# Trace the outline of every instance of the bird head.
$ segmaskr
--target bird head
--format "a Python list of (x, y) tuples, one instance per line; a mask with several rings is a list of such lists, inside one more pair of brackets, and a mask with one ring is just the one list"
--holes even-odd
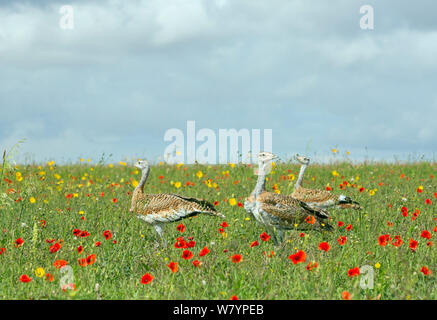
[(302, 156), (298, 154), (297, 155), (296, 153), (295, 158), (299, 163), (304, 164), (309, 164), (310, 160), (311, 159), (305, 156)]
[(266, 163), (275, 159), (279, 159), (279, 157), (274, 154), (270, 152), (264, 151), (263, 151), (258, 154), (258, 161), (265, 163)]
[(149, 167), (149, 165), (148, 161), (144, 160), (138, 160), (135, 164), (134, 166), (141, 170), (143, 170)]

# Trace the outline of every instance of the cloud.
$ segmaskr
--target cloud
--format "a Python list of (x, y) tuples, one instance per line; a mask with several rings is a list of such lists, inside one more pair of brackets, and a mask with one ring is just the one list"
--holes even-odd
[[(306, 151), (324, 155), (335, 145), (362, 158), (365, 152), (384, 158), (418, 152), (430, 155), (437, 147), (435, 126), (432, 119), (437, 117), (436, 71), (437, 41), (437, 24), (432, 13), (437, 7), (433, 1), (425, 1), (429, 7), (412, 5), (407, 1), (311, 1), (295, 0), (249, 1), (201, 0), (139, 1), (76, 1), (71, 3), (74, 10), (74, 30), (64, 30), (59, 27), (61, 1), (28, 2), (22, 1), (3, 2), (0, 9), (0, 103), (3, 112), (0, 121), (0, 146), (8, 147), (20, 138), (29, 137), (24, 149), (38, 160), (50, 156), (76, 160), (78, 154), (98, 158), (103, 151), (117, 157), (149, 154), (149, 158), (161, 156), (167, 144), (163, 141), (164, 133), (169, 128), (185, 129), (186, 120), (195, 120), (198, 128), (266, 128), (273, 128), (273, 149), (280, 155)], [(375, 30), (361, 31), (359, 6), (370, 3), (375, 8)]]

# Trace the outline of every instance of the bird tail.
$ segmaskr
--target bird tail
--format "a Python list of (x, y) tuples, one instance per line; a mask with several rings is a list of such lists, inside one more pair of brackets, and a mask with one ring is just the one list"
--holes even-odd
[(353, 200), (349, 197), (348, 196), (340, 195), (339, 199), (337, 203), (338, 206), (343, 209), (351, 208), (353, 209), (360, 210), (364, 208), (357, 202)]

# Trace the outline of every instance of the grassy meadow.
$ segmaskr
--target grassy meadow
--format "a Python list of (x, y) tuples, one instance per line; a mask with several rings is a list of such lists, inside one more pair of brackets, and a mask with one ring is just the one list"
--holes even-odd
[[(106, 165), (83, 162), (73, 165), (58, 165), (52, 161), (46, 164), (5, 168), (1, 173), (0, 192), (0, 299), (315, 299), (437, 299), (437, 293), (437, 163), (390, 164), (337, 162), (326, 165), (310, 164), (304, 179), (304, 187), (330, 189), (332, 193), (349, 195), (365, 207), (362, 211), (332, 209), (330, 223), (334, 228), (334, 232), (289, 231), (283, 244), (277, 248), (270, 239), (259, 237), (265, 230), (248, 216), (242, 206), (245, 197), (250, 194), (257, 180), (252, 167), (245, 165), (154, 165), (145, 188), (148, 193), (172, 193), (209, 199), (227, 219), (202, 215), (165, 225), (164, 231), (169, 247), (154, 249), (156, 231), (129, 213), (131, 195), (142, 174), (136, 168), (123, 162)], [(292, 192), (300, 166), (293, 163), (278, 163), (268, 177), (267, 189), (285, 194)], [(304, 261), (294, 264), (290, 256), (301, 250), (305, 253)], [(367, 286), (370, 269), (374, 272), (373, 289)], [(182, 244), (182, 248), (175, 247), (177, 237)]]

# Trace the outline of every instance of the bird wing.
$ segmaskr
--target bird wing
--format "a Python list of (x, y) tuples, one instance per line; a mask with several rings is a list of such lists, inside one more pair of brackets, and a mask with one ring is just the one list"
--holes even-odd
[(329, 192), (325, 190), (315, 189), (310, 189), (299, 187), (301, 188), (298, 188), (293, 192), (292, 197), (293, 197), (300, 200), (304, 202), (317, 203), (324, 203), (330, 200), (338, 201), (338, 196)]
[(201, 199), (185, 197), (173, 194), (145, 194), (139, 201), (137, 208), (137, 214), (142, 215), (153, 215), (159, 218), (164, 219), (167, 221), (175, 221), (186, 217), (195, 215), (201, 212), (208, 213), (212, 215), (223, 216), (217, 212), (211, 203)]

